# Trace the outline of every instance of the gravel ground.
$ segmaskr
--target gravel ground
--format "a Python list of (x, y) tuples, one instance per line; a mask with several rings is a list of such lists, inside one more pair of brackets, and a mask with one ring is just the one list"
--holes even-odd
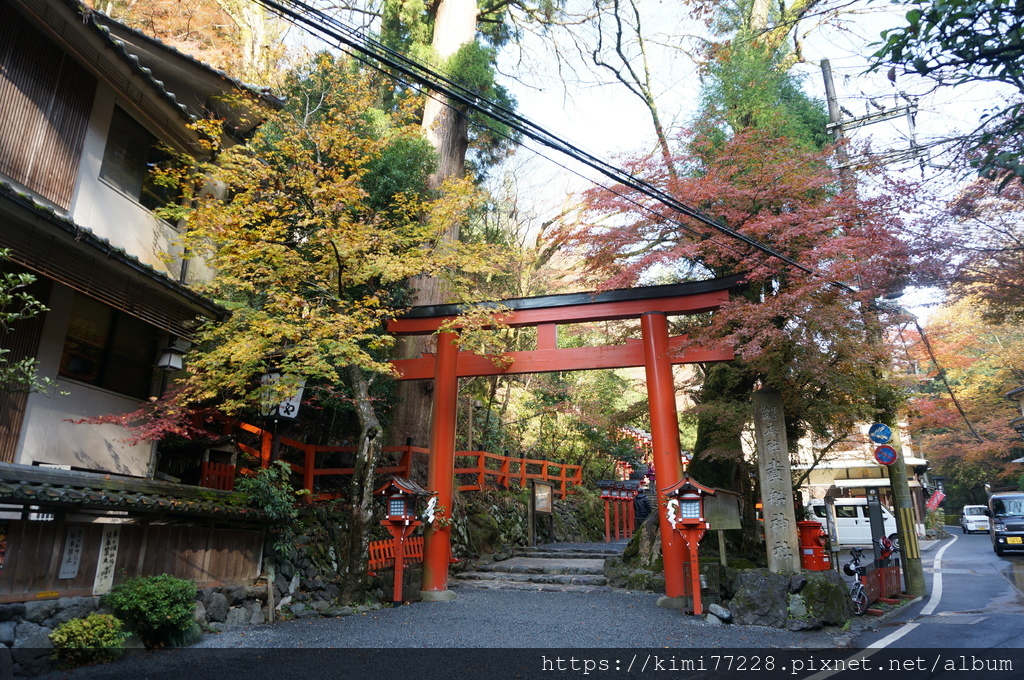
[(412, 648), (617, 648), (794, 647), (834, 647), (838, 631), (790, 632), (766, 627), (711, 625), (698, 618), (656, 606), (657, 594), (641, 592), (568, 593), (564, 592), (455, 589), (459, 597), (451, 602), (422, 602), (341, 618), (282, 622), (269, 626), (257, 626), (204, 636), (197, 648), (276, 647), (361, 648), (383, 647)]
[[(759, 679), (794, 677), (779, 670), (790, 658), (817, 655), (845, 656), (854, 633), (838, 630), (793, 632), (757, 626), (714, 625), (696, 617), (656, 606), (659, 594), (621, 590), (584, 593), (534, 590), (482, 590), (454, 587), (457, 598), (449, 602), (421, 602), (343, 617), (286, 621), (208, 634), (193, 648), (149, 653), (111, 664), (48, 674), (46, 680), (101, 680), (127, 678), (134, 680), (281, 680), (285, 678), (338, 678), (394, 680), (519, 680), (532, 677), (551, 678), (551, 671), (564, 670), (583, 680), (599, 677), (649, 675), (659, 663), (711, 663), (711, 659), (757, 659), (760, 664), (773, 655), (776, 674), (760, 668)], [(663, 675), (692, 678), (735, 677), (708, 673), (677, 672), (682, 669), (662, 665)], [(561, 550), (585, 549), (589, 544), (558, 544)]]
[[(340, 618), (296, 620), (205, 635), (193, 648), (150, 653), (103, 666), (88, 667), (46, 675), (45, 680), (100, 680), (127, 678), (134, 680), (197, 680), (311, 678), (394, 680), (520, 680), (524, 678), (549, 678), (557, 663), (579, 680), (640, 675), (638, 668), (702, 658), (709, 665), (713, 656), (764, 660), (770, 654), (778, 667), (795, 655), (845, 655), (851, 634), (836, 630), (793, 632), (761, 627), (708, 624), (699, 618), (656, 606), (656, 593), (621, 591), (590, 593), (456, 589), (459, 598), (449, 602), (422, 602)], [(664, 665), (662, 675), (719, 678), (719, 674), (674, 672)], [(793, 676), (761, 672), (758, 678)]]

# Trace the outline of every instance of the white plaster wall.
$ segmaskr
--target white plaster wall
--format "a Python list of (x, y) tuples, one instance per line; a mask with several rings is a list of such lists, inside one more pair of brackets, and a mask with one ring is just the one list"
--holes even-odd
[(60, 390), (69, 393), (65, 396), (55, 392), (49, 395), (32, 394), (28, 397), (25, 417), (14, 463), (30, 465), (36, 462), (67, 465), (97, 471), (144, 477), (150, 476), (155, 446), (151, 443), (130, 447), (119, 441), (129, 436), (127, 430), (117, 425), (75, 425), (67, 420), (134, 411), (140, 403), (137, 399), (122, 396), (109, 391), (58, 377), (59, 365), (73, 292), (68, 288), (55, 283), (44, 325), (39, 355), (40, 366), (39, 375), (49, 377), (58, 382)]
[[(154, 217), (152, 213), (132, 198), (122, 193), (100, 179), (103, 155), (112, 114), (116, 102), (129, 113), (133, 110), (126, 103), (118, 101), (112, 89), (101, 83), (97, 91), (84, 142), (78, 176), (69, 214), (73, 221), (160, 272), (178, 281), (181, 270), (180, 234), (178, 228)], [(158, 136), (160, 131), (151, 131)]]

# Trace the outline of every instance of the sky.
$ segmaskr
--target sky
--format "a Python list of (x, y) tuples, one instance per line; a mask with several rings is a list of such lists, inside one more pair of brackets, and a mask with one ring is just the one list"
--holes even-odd
[[(899, 75), (894, 85), (884, 71), (869, 72), (868, 56), (883, 29), (905, 24), (902, 9), (890, 3), (864, 2), (841, 25), (834, 22), (812, 28), (808, 21), (800, 29), (807, 34), (802, 44), (803, 61), (793, 71), (804, 77), (804, 89), (811, 97), (826, 100), (820, 60), (829, 59), (839, 102), (856, 117), (877, 111), (871, 100), (887, 108), (907, 104), (907, 96), (918, 105), (912, 125), (905, 116), (849, 131), (852, 144), (869, 142), (875, 151), (909, 150), (912, 138), (919, 146), (936, 144), (929, 157), (890, 165), (890, 172), (909, 174), (909, 178), (926, 180), (943, 195), (951, 195), (973, 173), (951, 171), (941, 141), (958, 132), (969, 132), (1000, 93), (991, 87), (962, 87), (933, 91), (928, 81), (911, 75)], [(578, 66), (573, 78), (551, 57), (550, 36), (528, 34), (522, 42), (522, 49), (506, 48), (498, 65), (524, 116), (589, 152), (614, 162), (622, 154), (653, 149), (654, 136), (649, 114), (639, 99), (617, 83), (608, 83), (608, 77)], [(675, 36), (695, 33), (700, 29), (682, 11), (682, 4), (643, 0), (640, 7), (651, 12), (645, 20), (652, 32), (647, 46), (655, 77), (653, 85), (662, 115), (671, 125), (682, 126), (698, 111), (700, 82), (693, 60), (663, 46), (680, 42)], [(543, 151), (543, 158), (521, 152), (513, 163), (520, 178), (526, 166), (533, 181), (519, 194), (535, 201), (533, 211), (539, 215), (555, 215), (573, 200), (572, 193), (593, 185), (570, 172), (578, 169), (584, 176), (604, 180), (591, 171), (573, 166), (552, 152)], [(936, 290), (909, 290), (899, 303), (925, 319), (939, 298)]]

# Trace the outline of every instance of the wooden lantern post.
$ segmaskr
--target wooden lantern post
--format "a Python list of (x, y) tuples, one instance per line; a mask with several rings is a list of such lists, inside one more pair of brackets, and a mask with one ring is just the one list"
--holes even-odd
[(698, 552), (699, 543), (709, 526), (705, 519), (704, 504), (704, 497), (716, 494), (714, 489), (701, 485), (686, 474), (679, 482), (661, 491), (668, 500), (665, 507), (665, 519), (688, 546), (691, 582), (690, 582), (694, 615), (702, 615), (700, 572)]
[(410, 479), (395, 477), (375, 491), (374, 494), (386, 497), (386, 514), (381, 523), (393, 537), (394, 551), (394, 575), (392, 599), (394, 604), (401, 605), (404, 600), (403, 583), (405, 555), (405, 541), (417, 527), (422, 525), (417, 516), (416, 507), (418, 499), (432, 495)]

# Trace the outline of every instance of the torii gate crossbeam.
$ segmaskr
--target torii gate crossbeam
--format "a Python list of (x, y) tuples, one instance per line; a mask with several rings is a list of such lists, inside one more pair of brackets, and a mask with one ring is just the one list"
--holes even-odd
[[(438, 506), (452, 509), (458, 378), (465, 377), (644, 366), (646, 374), (651, 418), (654, 463), (661, 479), (669, 483), (683, 477), (672, 364), (729, 361), (735, 356), (727, 346), (680, 349), (687, 337), (669, 338), (667, 316), (714, 311), (728, 300), (730, 292), (742, 287), (742, 275), (707, 281), (592, 293), (556, 295), (502, 301), (496, 304), (495, 321), (512, 327), (537, 327), (537, 350), (509, 353), (492, 358), (458, 350), (458, 317), (467, 306), (445, 305), (418, 307), (389, 323), (389, 332), (400, 335), (439, 333), (437, 354), (392, 361), (402, 380), (435, 379), (427, 487), (438, 495)], [(640, 319), (642, 338), (613, 347), (557, 348), (557, 325), (633, 318)], [(426, 529), (422, 592), (425, 599), (451, 599), (447, 587), (450, 552), (450, 527), (435, 525)], [(684, 596), (683, 567), (685, 546), (659, 512), (667, 597)], [(662, 504), (662, 492), (658, 488), (659, 508)]]

